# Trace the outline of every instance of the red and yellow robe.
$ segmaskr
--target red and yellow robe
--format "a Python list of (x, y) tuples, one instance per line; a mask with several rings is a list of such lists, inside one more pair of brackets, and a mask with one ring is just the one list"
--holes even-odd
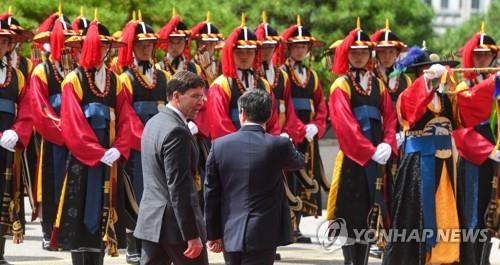
[[(238, 116), (237, 104), (237, 100), (243, 93), (237, 88), (236, 84), (230, 85), (230, 78), (221, 75), (214, 81), (209, 89), (209, 93), (207, 105), (207, 112), (209, 113), (210, 127), (210, 132), (211, 140), (214, 140), (218, 138), (237, 131), (240, 122), (236, 120)], [(266, 131), (274, 135), (279, 135), (281, 131), (278, 123), (275, 104), (274, 96), (272, 96), (273, 103), (271, 119), (266, 124)], [(255, 82), (259, 82), (258, 89), (265, 89), (268, 93), (272, 93), (269, 84), (264, 79), (260, 78)]]

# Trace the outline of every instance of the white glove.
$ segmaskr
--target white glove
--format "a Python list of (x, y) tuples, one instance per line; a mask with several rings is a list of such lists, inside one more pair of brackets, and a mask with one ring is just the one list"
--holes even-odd
[(104, 153), (104, 154), (100, 161), (105, 164), (109, 166), (113, 166), (112, 165), (121, 155), (119, 151), (115, 148), (114, 147), (109, 149)]
[(3, 133), (1, 138), (0, 139), (0, 146), (10, 151), (14, 152), (14, 149), (17, 142), (19, 138), (18, 137), (17, 133), (13, 130), (5, 130)]
[(446, 70), (445, 66), (444, 66), (440, 64), (433, 64), (424, 75), (425, 79), (428, 80), (432, 80), (440, 77), (444, 74)]
[(494, 150), (489, 156), (489, 158), (497, 162), (500, 162), (500, 151), (496, 150)]
[(199, 131), (198, 127), (197, 126), (194, 122), (190, 121), (187, 124), (190, 131), (192, 135), (196, 135)]
[(391, 155), (392, 150), (389, 144), (383, 142), (378, 145), (374, 154), (372, 157), (372, 160), (382, 165), (385, 165), (390, 157)]
[(286, 138), (290, 138), (290, 136), (285, 132), (282, 133), (278, 136)]
[(404, 138), (405, 138), (404, 132), (398, 132), (400, 133), (396, 133), (397, 148), (399, 149), (403, 143), (404, 142)]
[(310, 142), (314, 139), (314, 136), (318, 133), (318, 129), (316, 125), (312, 124), (307, 124), (306, 127), (306, 136), (305, 134), (306, 139)]

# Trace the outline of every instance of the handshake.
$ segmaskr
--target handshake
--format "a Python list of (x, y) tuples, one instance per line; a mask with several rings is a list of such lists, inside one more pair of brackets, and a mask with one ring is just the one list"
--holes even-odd
[(224, 251), (223, 244), (223, 243), (222, 239), (218, 239), (213, 241), (209, 240), (206, 244), (209, 251), (216, 253), (219, 253), (223, 251)]

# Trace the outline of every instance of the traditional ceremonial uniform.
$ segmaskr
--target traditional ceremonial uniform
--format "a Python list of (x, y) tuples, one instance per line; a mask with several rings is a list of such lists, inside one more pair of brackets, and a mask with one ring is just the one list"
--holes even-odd
[[(9, 28), (17, 34), (20, 38), (18, 41), (11, 44), (11, 50), (8, 55), (10, 65), (22, 72), (24, 77), (26, 91), (30, 91), (29, 86), (29, 82), (33, 66), (31, 60), (25, 57), (20, 54), (22, 44), (31, 40), (34, 34), (30, 31), (21, 27), (17, 19), (15, 19), (10, 11), (0, 15), (0, 20), (5, 20), (9, 26)], [(31, 205), (33, 205), (33, 199), (31, 193), (36, 171), (36, 163), (39, 152), (38, 151), (40, 141), (38, 136), (35, 131), (33, 131), (29, 144), (21, 153), (21, 176), (22, 180), (20, 184), (20, 190), (23, 191), (21, 195), (24, 197), (24, 190), (27, 191)], [(24, 198), (20, 202), (21, 212), (24, 212), (25, 207)], [(24, 214), (19, 217), (24, 227), (26, 222)]]
[(35, 196), (36, 205), (34, 217), (40, 215), (43, 235), (43, 249), (48, 249), (56, 216), (63, 181), (66, 170), (68, 151), (64, 144), (60, 126), (61, 92), (61, 84), (65, 76), (71, 69), (64, 68), (62, 62), (64, 56), (72, 56), (67, 52), (63, 56), (64, 42), (65, 38), (72, 36), (76, 34), (71, 28), (69, 22), (61, 15), (52, 15), (53, 23), (51, 31), (37, 34), (34, 40), (38, 43), (49, 43), (52, 48), (50, 58), (36, 66), (33, 72), (31, 80), (31, 98), (33, 123), (37, 132), (42, 138), (39, 146), (40, 152), (37, 170)]
[(123, 180), (118, 171), (118, 159), (124, 160), (128, 158), (130, 143), (130, 118), (132, 111), (127, 101), (127, 95), (117, 75), (106, 68), (101, 57), (101, 46), (103, 42), (113, 47), (118, 47), (124, 44), (113, 40), (105, 26), (94, 19), (84, 35), (80, 66), (67, 76), (62, 85), (61, 128), (65, 143), (71, 153), (68, 164), (68, 171), (63, 184), (62, 195), (54, 230), (59, 235), (53, 237), (61, 247), (71, 249), (73, 264), (103, 264), (103, 249), (108, 247), (108, 253), (113, 256), (118, 255), (117, 246), (122, 246), (124, 242), (123, 205), (124, 201)]
[[(203, 51), (203, 42), (213, 42), (217, 45), (224, 40), (224, 36), (214, 24), (210, 20), (210, 14), (208, 11), (206, 20), (199, 23), (191, 29), (190, 39), (195, 41), (197, 44), (197, 52), (193, 60), (200, 67), (201, 71), (201, 76), (207, 83), (208, 88), (216, 78), (222, 74), (222, 67), (220, 62), (215, 56), (215, 54), (210, 54), (207, 50)], [(201, 60), (203, 56), (209, 56), (208, 60)], [(204, 64), (204, 61), (209, 61), (209, 64)]]
[(123, 48), (119, 52), (118, 62), (121, 68), (126, 69), (120, 76), (124, 91), (128, 94), (128, 102), (133, 107), (134, 112), (130, 114), (131, 134), (131, 152), (125, 168), (126, 175), (124, 177), (127, 194), (127, 219), (126, 226), (131, 232), (127, 231), (127, 262), (133, 264), (138, 264), (140, 259), (141, 252), (140, 241), (135, 239), (132, 234), (136, 224), (139, 204), (141, 200), (143, 192), (143, 182), (141, 161), (140, 146), (144, 126), (149, 119), (158, 113), (159, 109), (164, 108), (167, 101), (167, 81), (171, 79), (171, 75), (162, 70), (155, 69), (152, 63), (152, 59), (145, 61), (138, 61), (133, 54), (134, 44), (139, 41), (150, 41), (156, 44), (159, 40), (158, 35), (154, 33), (152, 27), (141, 20), (132, 20), (127, 24), (123, 30), (122, 41), (127, 44), (127, 48)]
[[(294, 43), (302, 43), (307, 44), (312, 48), (318, 47), (324, 44), (312, 37), (308, 29), (300, 24), (300, 18), (298, 18), (298, 23), (289, 27), (281, 35), (282, 39), (274, 56), (273, 61), (274, 65), (279, 66), (285, 71), (290, 81), (290, 86), (291, 96), (296, 115), (305, 126), (296, 128), (296, 132), (289, 134), (297, 140), (302, 139), (298, 144), (298, 150), (305, 154), (306, 160), (306, 169), (296, 172), (290, 173), (296, 176), (289, 183), (294, 194), (300, 197), (303, 203), (303, 207), (301, 212), (296, 212), (297, 220), (297, 229), (299, 226), (301, 215), (306, 216), (318, 216), (322, 214), (321, 191), (319, 190), (318, 183), (327, 191), (329, 188), (324, 172), (319, 150), (318, 139), (324, 135), (326, 128), (327, 109), (324, 96), (318, 76), (316, 72), (308, 67), (303, 65), (303, 62), (294, 62), (291, 57), (286, 58), (287, 52), (286, 47)], [(295, 234), (299, 241), (310, 242), (306, 237), (303, 240), (298, 229)], [(315, 132), (310, 139), (304, 139), (308, 130)]]
[[(22, 72), (11, 66), (5, 54), (0, 60), (0, 161), (0, 193), (2, 197), (2, 203), (0, 207), (0, 264), (8, 264), (4, 258), (5, 240), (4, 236), (12, 234), (14, 243), (21, 243), (23, 240), (24, 229), (21, 217), (24, 213), (21, 208), (21, 200), (23, 200), (23, 190), (21, 190), (21, 150), (27, 147), (32, 133), (32, 123), (30, 115), (30, 106), (24, 79)], [(4, 38), (9, 38), (13, 43), (21, 40), (20, 36), (10, 29), (6, 21), (0, 19), (0, 36)]]
[[(156, 67), (167, 72), (171, 75), (175, 74), (176, 71), (181, 70), (185, 70), (201, 75), (201, 68), (195, 63), (190, 59), (189, 50), (190, 52), (189, 41), (191, 32), (187, 27), (174, 12), (174, 13), (170, 21), (163, 26), (158, 33), (160, 38), (166, 40), (166, 42), (157, 45), (167, 53), (160, 62), (156, 64)], [(186, 42), (183, 54), (175, 57), (168, 53), (168, 40), (171, 38), (183, 38)]]
[[(262, 65), (258, 70), (260, 75), (267, 80), (275, 97), (276, 103), (276, 110), (278, 114), (278, 123), (282, 134), (287, 135), (292, 139), (294, 143), (301, 143), (304, 138), (305, 125), (296, 116), (291, 95), (290, 85), (290, 81), (286, 72), (273, 64), (272, 60), (266, 61), (263, 57)], [(257, 26), (256, 31), (257, 40), (261, 41), (263, 47), (276, 48), (281, 38), (277, 31), (268, 24), (264, 12), (263, 17), (263, 22)], [(302, 210), (302, 202), (299, 196), (297, 196), (290, 190), (287, 177), (284, 174), (286, 193), (290, 207), (292, 222), (292, 227), (293, 231), (297, 231), (296, 225), (297, 225), (295, 213)]]
[[(491, 183), (495, 174), (494, 165), (495, 161), (488, 157), (496, 154), (495, 141), (497, 134), (496, 115), (491, 113), (495, 106), (492, 93), (491, 96), (473, 100), (469, 97), (462, 97), (458, 99), (457, 104), (460, 128), (454, 131), (453, 135), (459, 155), (457, 170), (457, 205), (461, 229), (473, 229), (478, 232), (480, 228), (485, 230), (485, 215), (492, 191)], [(489, 52), (493, 54), (492, 64), (496, 59), (497, 47), (493, 38), (483, 32), (478, 32), (466, 43), (462, 50), (463, 68), (475, 67), (473, 60), (474, 52)], [(495, 82), (493, 75), (489, 76), (484, 74), (464, 73), (464, 80), (456, 87), (456, 91), (464, 94), (488, 91), (493, 93)], [(492, 243), (468, 242), (462, 242), (460, 250), (460, 264), (475, 265), (481, 264), (481, 258), (484, 247), (487, 251), (486, 258), (489, 257)], [(490, 117), (495, 120), (490, 124)]]
[[(195, 40), (197, 48), (193, 61), (201, 68), (200, 76), (205, 80), (206, 86), (204, 90), (205, 95), (208, 99), (208, 89), (214, 80), (222, 74), (222, 67), (220, 62), (215, 58), (214, 51), (210, 52), (204, 45), (209, 45), (203, 43), (211, 43), (215, 46), (224, 40), (223, 34), (219, 30), (210, 20), (210, 14), (208, 11), (206, 20), (199, 23), (191, 29), (190, 40)], [(196, 139), (197, 144), (199, 151), (198, 167), (195, 176), (195, 182), (196, 190), (199, 192), (200, 204), (203, 209), (203, 186), (205, 174), (205, 165), (211, 145), (210, 132), (210, 117), (206, 103), (204, 104), (196, 115), (193, 122), (190, 122), (190, 128), (197, 128), (191, 130)]]
[[(222, 67), (220, 61), (216, 60), (213, 54), (209, 54), (207, 50), (202, 53), (197, 53), (193, 61), (201, 68), (201, 77), (206, 81), (207, 85), (205, 92), (208, 97), (208, 89), (215, 79), (222, 74)], [(208, 13), (205, 21), (201, 22), (191, 29), (191, 33), (190, 38), (197, 42), (198, 50), (201, 48), (199, 43), (204, 42), (213, 42), (218, 43), (224, 40), (222, 33), (220, 33), (218, 29), (214, 24), (210, 22), (210, 17)], [(195, 117), (194, 121), (197, 126), (202, 137), (209, 140), (210, 128), (210, 123), (206, 105), (204, 105)], [(201, 56), (210, 56), (209, 64), (205, 65), (202, 65), (201, 60)], [(204, 159), (199, 161), (205, 163), (207, 153)]]
[[(258, 76), (256, 72), (252, 69), (237, 69), (233, 59), (233, 53), (234, 49), (257, 49), (259, 44), (253, 31), (243, 24), (234, 30), (227, 39), (222, 53), (222, 60), (223, 74), (214, 81), (209, 89), (209, 93), (207, 107), (207, 112), (209, 113), (210, 127), (210, 135), (213, 140), (236, 131), (240, 128), (239, 113), (237, 102), (238, 98), (246, 91), (253, 89), (265, 89), (268, 93), (272, 93), (270, 86), (266, 80)], [(266, 123), (268, 132), (275, 135), (279, 135), (280, 131), (274, 107), (272, 113), (270, 120)]]
[[(305, 134), (305, 126), (300, 119), (297, 118), (295, 111), (291, 94), (290, 79), (285, 71), (274, 65), (272, 61), (262, 61), (262, 65), (258, 70), (262, 77), (267, 80), (275, 97), (276, 103), (276, 107), (278, 114), (278, 120), (280, 131), (289, 135), (295, 143), (300, 143), (304, 140)], [(267, 46), (276, 47), (281, 39), (277, 31), (266, 22), (259, 24), (256, 31), (257, 40), (261, 41), (263, 46)]]
[[(384, 167), (374, 157), (381, 148), (388, 148), (387, 159), (392, 155), (397, 155), (395, 133), (397, 120), (390, 96), (383, 83), (368, 68), (369, 60), (364, 69), (349, 67), (348, 53), (350, 49), (372, 49), (375, 45), (370, 40), (367, 34), (358, 27), (349, 33), (337, 49), (333, 71), (339, 76), (331, 86), (329, 102), (330, 114), (332, 125), (337, 135), (340, 149), (336, 159), (328, 201), (327, 214), (327, 220), (333, 220), (337, 218), (343, 218), (347, 224), (349, 239), (357, 240), (352, 229), (368, 229), (367, 220), (373, 204), (377, 203), (381, 206), (382, 218), (386, 217), (385, 202), (380, 194), (380, 190), (376, 190), (376, 184), (378, 167)], [(366, 254), (366, 242), (354, 241), (355, 245), (344, 247), (344, 257), (346, 262), (350, 261), (354, 264), (364, 264), (364, 258)]]
[[(433, 77), (426, 74), (419, 76), (423, 69), (434, 64), (441, 64), (455, 66), (459, 62), (432, 60), (439, 57), (435, 54), (430, 55), (427, 50), (415, 47), (408, 52), (407, 56), (410, 60), (398, 67), (408, 67), (408, 71), (416, 71), (418, 77), (413, 84), (401, 93), (397, 106), (398, 116), (405, 134), (402, 150), (402, 157), (396, 179), (391, 208), (393, 214), (391, 228), (400, 232), (404, 229), (411, 232), (418, 231), (417, 237), (399, 240), (389, 242), (385, 250), (383, 264), (415, 264), (422, 265), (432, 263), (450, 263), (458, 261), (459, 242), (446, 242), (444, 238), (437, 242), (438, 229), (458, 229), (458, 219), (455, 203), (455, 197), (452, 185), (453, 181), (454, 167), (452, 152), (451, 132), (455, 125), (453, 113), (453, 98), (442, 89), (451, 84), (449, 75), (446, 71), (441, 75), (432, 73)], [(440, 77), (439, 89), (435, 90), (430, 78)], [(433, 235), (423, 235), (423, 230), (431, 231)]]
[[(393, 107), (395, 110), (397, 100), (402, 91), (411, 85), (412, 81), (408, 75), (404, 73), (394, 72), (395, 61), (391, 67), (387, 68), (384, 67), (377, 56), (374, 65), (374, 72), (377, 78), (383, 82), (386, 90), (390, 95)], [(386, 21), (386, 27), (376, 32), (370, 37), (371, 41), (375, 43), (375, 51), (386, 48), (393, 48), (397, 49), (398, 57), (401, 52), (407, 51), (407, 46), (399, 38), (396, 34), (389, 29), (388, 21)], [(392, 196), (392, 191), (394, 183), (394, 175), (395, 177), (399, 164), (396, 156), (395, 158), (390, 159), (386, 165), (386, 176), (384, 190), (385, 196), (387, 200), (387, 205), (390, 205), (390, 199)], [(400, 124), (396, 123), (396, 130), (397, 148), (399, 148), (404, 137)]]

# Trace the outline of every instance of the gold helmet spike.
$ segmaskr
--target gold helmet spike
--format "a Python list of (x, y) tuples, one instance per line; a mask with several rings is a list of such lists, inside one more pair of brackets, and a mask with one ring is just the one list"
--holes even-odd
[(8, 13), (12, 14), (12, 7), (10, 4), (8, 8)]
[(63, 1), (59, 0), (58, 7), (58, 16), (61, 16), (62, 14), (62, 2)]
[(356, 22), (356, 29), (361, 29), (361, 25), (360, 18), (358, 15)]
[(206, 22), (210, 22), (211, 20), (211, 12), (209, 11), (207, 11), (206, 18)]
[(140, 8), (138, 11), (138, 20), (141, 21), (142, 21), (142, 14)]
[(98, 8), (95, 8), (94, 11), (94, 20), (97, 21), (98, 21)]
[(80, 17), (84, 17), (83, 6), (80, 6)]
[(172, 10), (172, 17), (175, 17), (177, 14), (175, 7), (173, 7)]
[(134, 11), (133, 9), (132, 16), (132, 20), (135, 21), (137, 20), (136, 13), (135, 9)]
[(301, 26), (301, 19), (300, 15), (297, 15), (297, 25), (300, 26)]
[(267, 19), (268, 20), (266, 11), (262, 11), (262, 16), (261, 14), (262, 18), (262, 21), (265, 25), (267, 23)]
[(240, 27), (242, 27), (242, 28), (246, 26), (246, 17), (244, 13), (242, 13), (241, 18), (241, 23)]
[(385, 28), (386, 30), (390, 30), (389, 21), (390, 20), (386, 18), (385, 23)]
[(481, 34), (485, 33), (485, 22), (483, 21), (482, 20), (480, 28), (480, 32)]

